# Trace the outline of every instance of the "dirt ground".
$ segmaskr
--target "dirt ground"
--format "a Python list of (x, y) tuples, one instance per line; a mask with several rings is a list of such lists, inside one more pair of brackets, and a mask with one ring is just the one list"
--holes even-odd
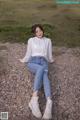
[[(28, 47), (24, 44), (15, 43), (13, 44), (9, 43), (5, 43), (5, 44), (0, 43), (0, 112), (9, 112), (9, 120), (37, 120), (31, 113), (30, 108), (29, 110), (28, 104), (32, 94), (32, 88), (34, 77), (31, 73), (27, 70), (26, 63), (20, 63), (18, 59), (24, 57), (26, 51), (26, 47)], [(57, 47), (53, 46), (53, 54), (55, 61), (53, 64), (49, 64), (49, 78), (51, 82), (52, 93), (53, 105), (53, 116), (52, 120), (79, 120), (80, 118), (80, 49), (79, 47), (75, 48)], [(45, 105), (46, 101), (43, 89), (42, 89), (39, 94), (40, 98), (39, 100), (40, 106), (42, 113), (44, 113)]]

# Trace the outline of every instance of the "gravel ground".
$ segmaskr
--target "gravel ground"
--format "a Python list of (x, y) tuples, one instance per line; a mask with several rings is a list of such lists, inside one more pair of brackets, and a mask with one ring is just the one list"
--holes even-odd
[[(26, 63), (20, 63), (18, 59), (24, 57), (26, 51), (26, 47), (28, 47), (24, 44), (14, 43), (15, 44), (7, 43), (3, 43), (5, 44), (0, 43), (0, 112), (9, 112), (9, 120), (37, 120), (31, 113), (30, 109), (28, 107), (28, 103), (31, 97), (32, 93), (32, 88), (34, 76), (27, 70)], [(51, 81), (52, 92), (53, 106), (53, 116), (52, 120), (79, 120), (80, 118), (80, 48), (74, 48), (58, 47), (54, 47), (53, 52), (55, 61), (53, 64), (49, 64), (49, 77)], [(43, 90), (43, 88), (40, 92), (40, 100), (39, 98), (40, 107), (43, 114), (45, 107), (45, 102), (46, 102)]]

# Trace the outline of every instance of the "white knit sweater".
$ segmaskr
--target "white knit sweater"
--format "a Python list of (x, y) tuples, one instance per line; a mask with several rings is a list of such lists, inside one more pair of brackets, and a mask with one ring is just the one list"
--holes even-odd
[(41, 56), (45, 57), (48, 62), (53, 62), (54, 60), (53, 61), (52, 50), (52, 46), (51, 39), (50, 39), (46, 37), (39, 38), (37, 37), (33, 37), (28, 39), (27, 50), (25, 55), (23, 59), (24, 62), (28, 62), (28, 61), (31, 56)]

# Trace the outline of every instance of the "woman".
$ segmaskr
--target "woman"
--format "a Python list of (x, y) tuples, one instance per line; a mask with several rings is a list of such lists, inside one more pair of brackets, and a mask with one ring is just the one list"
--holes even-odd
[(38, 92), (41, 88), (43, 84), (44, 90), (44, 91), (46, 98), (47, 102), (46, 103), (46, 107), (44, 112), (43, 119), (51, 119), (52, 117), (52, 106), (51, 91), (50, 80), (48, 78), (48, 62), (52, 63), (54, 62), (52, 54), (52, 46), (51, 39), (48, 38), (44, 36), (44, 32), (43, 28), (40, 24), (36, 24), (32, 26), (32, 31), (34, 35), (34, 36), (35, 37), (29, 38), (28, 42), (27, 51), (25, 57), (23, 59), (19, 59), (21, 63), (22, 62), (26, 62), (26, 64), (28, 68), (31, 72), (35, 74), (34, 84), (33, 89), (33, 94), (31, 99), (29, 103), (29, 106), (32, 111), (33, 115), (38, 118), (42, 117), (42, 115), (39, 107), (38, 98)]

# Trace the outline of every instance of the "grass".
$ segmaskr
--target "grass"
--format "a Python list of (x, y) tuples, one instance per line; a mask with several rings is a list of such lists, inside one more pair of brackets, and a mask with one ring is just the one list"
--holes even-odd
[[(5, 27), (1, 27), (0, 29), (0, 33), (2, 36), (3, 37), (2, 42), (13, 42), (11, 43), (15, 42), (19, 42), (22, 43), (22, 42), (26, 43), (28, 39), (29, 38), (33, 36), (31, 33), (31, 26), (27, 27), (25, 26), (21, 26), (13, 27), (7, 26)], [(54, 30), (54, 26), (47, 24), (43, 24), (43, 27), (45, 31), (45, 35), (46, 37), (50, 37), (54, 34), (52, 33)]]
[(55, 4), (53, 0), (52, 1), (48, 0), (33, 0), (35, 1), (29, 0), (0, 0), (0, 41), (3, 42), (18, 42), (22, 43), (22, 42), (26, 43), (28, 39), (28, 38), (32, 36), (31, 31), (31, 26), (36, 23), (41, 23), (43, 26), (45, 30), (45, 36), (49, 37), (51, 38), (54, 45), (56, 46), (60, 46), (75, 47), (80, 46), (80, 10), (80, 6), (79, 5), (67, 6), (69, 5), (64, 6), (60, 6)]

